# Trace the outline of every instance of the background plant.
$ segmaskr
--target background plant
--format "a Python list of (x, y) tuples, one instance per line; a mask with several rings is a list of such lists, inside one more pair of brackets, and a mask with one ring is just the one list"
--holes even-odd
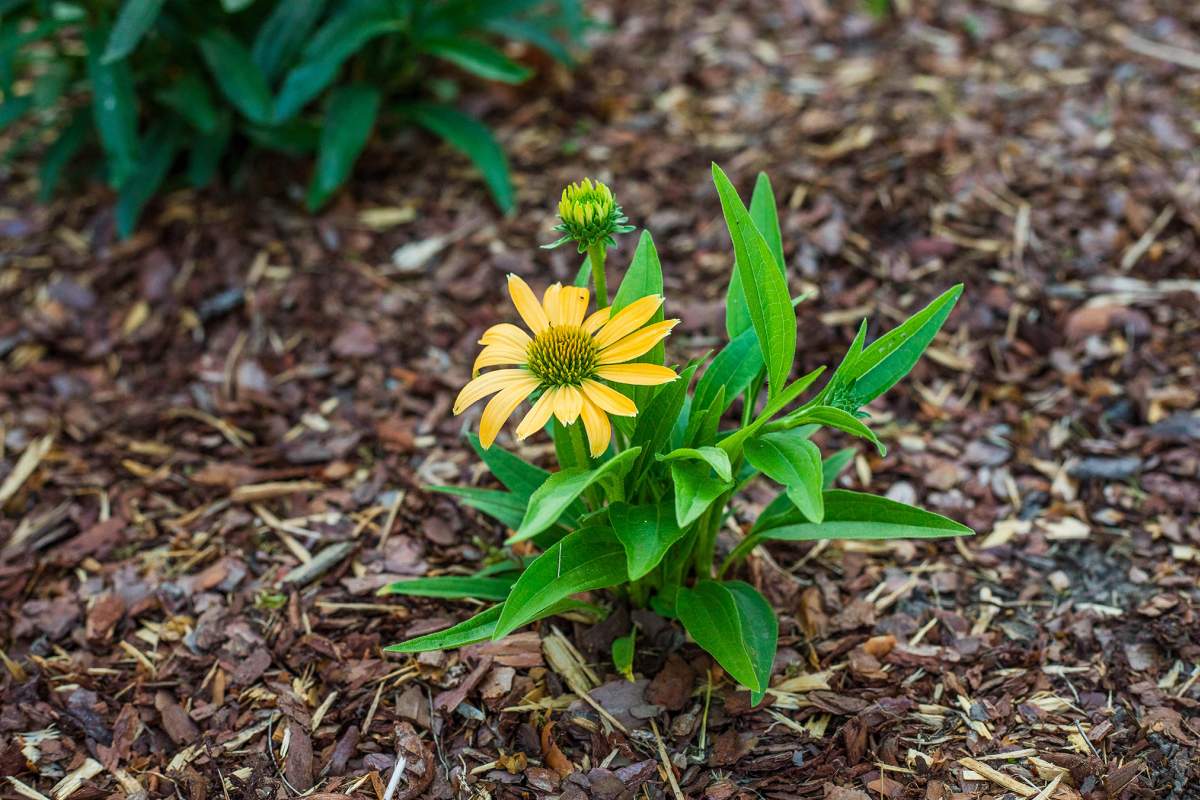
[(208, 185), (223, 167), (235, 175), (261, 150), (315, 158), (306, 201), (312, 211), (322, 206), (346, 179), (372, 133), (412, 124), (427, 129), (471, 157), (501, 209), (509, 211), (515, 203), (505, 154), (485, 125), (454, 107), (457, 81), (431, 68), (440, 61), (483, 80), (520, 84), (534, 71), (508, 57), (497, 45), (507, 40), (529, 42), (563, 63), (586, 25), (579, 0), (223, 0), (219, 3), (166, 0), (51, 2), (47, 0), (0, 0), (0, 129), (24, 117), (31, 123), (6, 157), (46, 144), (40, 168), (42, 198), (50, 197), (75, 157), (98, 150), (103, 156), (102, 175), (117, 193), (117, 226), (123, 236), (132, 231), (143, 208), (180, 162), (186, 182), (197, 187)]
[[(610, 588), (631, 603), (679, 620), (690, 636), (759, 702), (767, 690), (778, 634), (775, 611), (753, 586), (736, 578), (741, 563), (756, 546), (770, 540), (871, 539), (965, 535), (971, 529), (946, 517), (876, 495), (833, 488), (838, 475), (854, 457), (850, 448), (825, 456), (811, 437), (822, 427), (843, 431), (885, 452), (863, 409), (911, 371), (949, 315), (963, 288), (957, 285), (868, 346), (864, 320), (841, 363), (818, 390), (824, 367), (791, 380), (797, 344), (797, 298), (790, 297), (774, 193), (766, 176), (760, 174), (748, 209), (720, 167), (712, 171), (733, 246), (734, 260), (726, 303), (728, 343), (716, 353), (679, 366), (680, 379), (662, 385), (625, 388), (639, 408), (635, 418), (614, 418), (614, 444), (597, 459), (569, 444), (581, 423), (550, 425), (560, 468), (552, 473), (472, 437), (472, 444), (506, 491), (468, 487), (437, 487), (497, 519), (513, 531), (506, 545), (533, 542), (542, 554), (522, 559), (510, 552), (476, 575), (426, 578), (392, 583), (385, 592), (498, 601), (495, 605), (452, 628), (390, 647), (395, 653), (447, 648), (502, 636), (550, 614), (604, 611), (574, 598), (581, 592)], [(613, 315), (641, 298), (663, 293), (662, 269), (649, 232), (644, 232), (613, 301)], [(718, 559), (717, 533), (732, 521), (736, 493), (760, 477), (780, 485), (779, 494), (747, 529), (731, 552)], [(583, 286), (605, 255), (592, 234), (578, 282)], [(613, 652), (616, 668), (628, 674), (635, 640), (632, 631)], [(663, 365), (661, 347), (642, 358)]]

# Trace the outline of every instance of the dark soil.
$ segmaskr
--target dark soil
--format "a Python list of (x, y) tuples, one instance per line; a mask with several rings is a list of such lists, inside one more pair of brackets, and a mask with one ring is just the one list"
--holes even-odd
[[(1056, 3), (1039, 0), (903, 3), (882, 22), (856, 4), (816, 1), (695, 3), (605, 3), (595, 12), (612, 25), (575, 73), (551, 70), (530, 87), (482, 91), (467, 102), (496, 126), (513, 160), (522, 213), (498, 217), (473, 171), (455, 154), (418, 135), (377, 145), (333, 209), (316, 219), (300, 212), (304, 169), (264, 159), (246, 192), (173, 193), (155, 202), (134, 239), (115, 241), (110, 195), (96, 187), (44, 207), (34, 203), (36, 164), (19, 162), (0, 178), (0, 768), (0, 797), (354, 798), (475, 797), (913, 798), (1200, 798), (1200, 155), (1200, 7), (1188, 2)], [(684, 320), (668, 346), (682, 360), (719, 344), (731, 250), (708, 169), (717, 160), (748, 194), (756, 170), (769, 172), (779, 198), (793, 290), (818, 290), (802, 310), (797, 372), (837, 362), (864, 315), (878, 334), (959, 280), (967, 293), (923, 363), (872, 410), (889, 455), (863, 450), (845, 481), (967, 521), (980, 535), (960, 542), (836, 542), (770, 548), (745, 571), (779, 608), (781, 646), (770, 704), (756, 710), (677, 628), (642, 611), (636, 684), (616, 676), (605, 648), (629, 628), (626, 608), (594, 628), (555, 618), (501, 642), (417, 658), (384, 655), (381, 647), (472, 614), (471, 604), (375, 597), (375, 590), (396, 577), (473, 570), (496, 551), (504, 531), (422, 485), (488, 483), (462, 434), (478, 422), (449, 415), (484, 326), (510, 318), (502, 276), (515, 271), (537, 286), (575, 274), (570, 248), (544, 251), (560, 186), (587, 174), (610, 182), (632, 222), (653, 232), (666, 272), (669, 311)], [(627, 730), (616, 729), (570, 690), (559, 634), (578, 649), (601, 683), (591, 696)], [(743, 524), (770, 495), (762, 486), (738, 513)], [(533, 438), (521, 453), (545, 461), (548, 443)], [(610, 263), (626, 263), (634, 238), (626, 237)]]

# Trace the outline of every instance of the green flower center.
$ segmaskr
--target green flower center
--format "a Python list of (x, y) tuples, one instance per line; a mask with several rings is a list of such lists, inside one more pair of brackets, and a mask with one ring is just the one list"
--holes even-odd
[(536, 336), (527, 349), (527, 368), (545, 385), (552, 386), (579, 385), (586, 379), (593, 377), (598, 364), (598, 352), (591, 335), (580, 326), (560, 325), (550, 327)]

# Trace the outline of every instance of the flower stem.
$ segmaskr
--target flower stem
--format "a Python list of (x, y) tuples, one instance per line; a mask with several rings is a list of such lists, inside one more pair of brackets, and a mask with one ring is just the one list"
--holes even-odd
[(587, 252), (591, 267), (594, 288), (597, 299), (597, 308), (604, 308), (610, 305), (608, 296), (605, 271), (606, 247), (602, 241), (588, 247)]

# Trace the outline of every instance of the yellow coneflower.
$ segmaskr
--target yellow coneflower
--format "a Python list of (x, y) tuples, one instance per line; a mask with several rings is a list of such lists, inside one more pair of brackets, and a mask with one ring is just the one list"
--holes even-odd
[[(508, 289), (516, 309), (534, 336), (510, 322), (489, 327), (478, 342), (485, 346), (474, 363), (473, 378), (458, 395), (453, 410), (456, 415), (483, 398), (492, 396), (483, 411), (479, 434), (482, 447), (489, 448), (504, 423), (525, 398), (540, 390), (541, 394), (515, 430), (518, 441), (543, 428), (553, 415), (565, 426), (582, 419), (593, 458), (606, 451), (612, 434), (608, 415), (635, 416), (638, 412), (634, 402), (602, 381), (636, 385), (658, 385), (676, 379), (676, 372), (664, 366), (641, 363), (624, 363), (643, 355), (669, 334), (679, 320), (666, 320), (646, 325), (664, 301), (660, 295), (645, 296), (613, 315), (608, 307), (587, 316), (589, 290), (556, 283), (547, 288), (540, 304), (530, 287), (516, 275), (508, 275)], [(482, 367), (508, 367), (480, 374)]]

